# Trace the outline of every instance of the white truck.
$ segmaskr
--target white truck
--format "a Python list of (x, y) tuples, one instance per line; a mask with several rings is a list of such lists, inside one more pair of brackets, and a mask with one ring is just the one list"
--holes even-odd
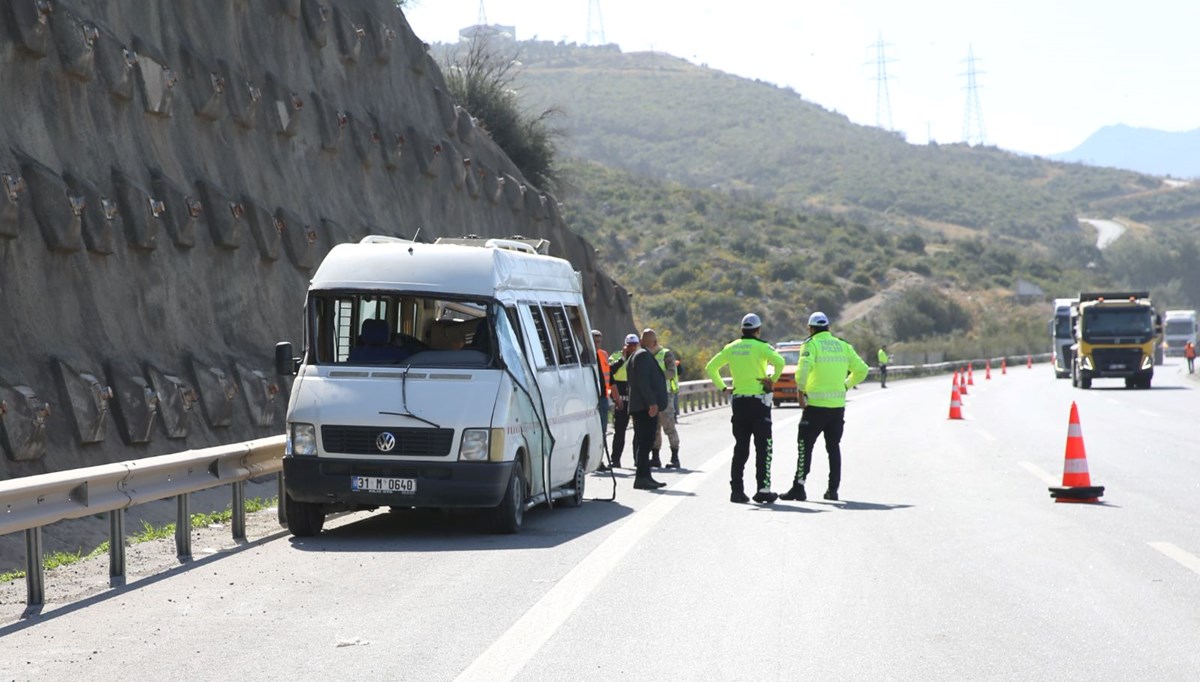
[(1056, 378), (1063, 379), (1071, 377), (1072, 371), (1072, 353), (1071, 348), (1075, 341), (1071, 323), (1071, 308), (1078, 303), (1079, 298), (1055, 298), (1053, 305), (1053, 315), (1049, 322), (1049, 330), (1052, 354), (1052, 365)]
[(298, 358), (287, 341), (276, 345), (276, 371), (294, 377), (287, 414), (283, 501), (291, 534), (306, 537), (320, 532), (328, 512), (378, 508), (486, 508), (497, 532), (518, 532), (529, 507), (558, 500), (569, 507), (582, 504), (586, 476), (600, 464), (603, 436), (598, 410), (600, 378), (578, 274), (566, 260), (538, 254), (523, 241), (477, 239), (478, 246), (420, 243), (373, 235), (358, 243), (338, 245), (330, 251), (312, 278), (304, 311), (304, 344)]
[(1164, 315), (1164, 340), (1166, 348), (1166, 354), (1170, 356), (1182, 356), (1184, 352), (1184, 345), (1190, 341), (1195, 346), (1200, 328), (1196, 310), (1167, 310)]

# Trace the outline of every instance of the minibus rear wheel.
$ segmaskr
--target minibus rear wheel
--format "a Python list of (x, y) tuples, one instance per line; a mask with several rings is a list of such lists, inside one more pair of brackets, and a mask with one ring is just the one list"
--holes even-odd
[(288, 529), (291, 534), (298, 537), (309, 537), (314, 536), (321, 532), (326, 515), (322, 504), (296, 501), (285, 492), (285, 508)]
[(506, 534), (513, 534), (518, 532), (522, 527), (526, 499), (522, 460), (518, 457), (514, 462), (512, 473), (505, 495), (497, 510), (494, 529), (497, 533)]
[(587, 477), (588, 445), (586, 441), (582, 445), (573, 480), (573, 494), (562, 499), (564, 506), (574, 508), (582, 506), (584, 499), (586, 479)]

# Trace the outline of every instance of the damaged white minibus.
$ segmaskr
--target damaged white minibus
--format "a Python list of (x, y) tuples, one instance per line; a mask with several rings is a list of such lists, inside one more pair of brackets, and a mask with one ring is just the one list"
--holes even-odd
[(290, 533), (301, 537), (319, 533), (328, 512), (381, 507), (491, 508), (496, 531), (518, 532), (528, 508), (557, 500), (574, 507), (582, 504), (586, 477), (599, 463), (604, 440), (598, 415), (599, 377), (579, 276), (567, 261), (537, 253), (525, 242), (514, 240), (452, 240), (458, 244), (427, 244), (375, 236), (333, 248), (315, 273), (306, 298), (303, 351), (295, 359), (290, 342), (276, 345), (277, 372), (295, 376), (288, 404), (283, 503)]

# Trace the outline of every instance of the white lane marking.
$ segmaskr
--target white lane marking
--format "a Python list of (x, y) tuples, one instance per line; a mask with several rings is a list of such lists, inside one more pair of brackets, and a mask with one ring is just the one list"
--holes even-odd
[[(473, 681), (493, 682), (512, 680), (600, 583), (608, 576), (630, 550), (660, 521), (688, 495), (664, 495), (642, 509), (634, 512), (625, 523), (584, 558), (455, 679), (460, 682)], [(732, 454), (731, 446), (705, 462), (699, 472), (686, 475), (678, 483), (665, 489), (685, 493), (694, 492), (713, 473), (724, 469)], [(773, 426), (777, 427), (799, 420), (797, 415)]]
[(1107, 402), (1114, 405), (1122, 405), (1124, 404), (1119, 401), (1114, 399), (1109, 398), (1105, 400)]
[(1149, 416), (1155, 418), (1161, 418), (1162, 416), (1161, 414), (1148, 410), (1142, 409), (1138, 409), (1138, 412), (1144, 415)]
[(1191, 554), (1170, 543), (1164, 542), (1148, 542), (1149, 546), (1182, 565), (1197, 574), (1200, 574), (1200, 557)]
[(1019, 465), (1043, 481), (1049, 486), (1060, 486), (1061, 480), (1047, 472), (1040, 467), (1032, 463), (1021, 461)]
[(995, 436), (988, 432), (984, 430), (977, 431), (985, 438), (990, 441), (994, 442), (998, 440)]

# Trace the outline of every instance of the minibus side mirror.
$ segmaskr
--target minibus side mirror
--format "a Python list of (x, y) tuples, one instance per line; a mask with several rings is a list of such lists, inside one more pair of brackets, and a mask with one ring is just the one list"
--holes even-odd
[(278, 342), (275, 347), (275, 366), (276, 374), (280, 376), (295, 376), (299, 362), (299, 358), (293, 358), (293, 348), (291, 342)]

